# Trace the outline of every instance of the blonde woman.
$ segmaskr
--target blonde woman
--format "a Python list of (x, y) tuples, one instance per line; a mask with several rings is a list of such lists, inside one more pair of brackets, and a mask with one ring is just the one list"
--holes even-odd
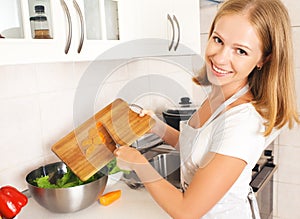
[(120, 168), (134, 170), (143, 182), (146, 188), (158, 204), (173, 218), (211, 218), (238, 219), (259, 218), (259, 213), (255, 207), (250, 204), (248, 198), (252, 169), (270, 140), (274, 138), (274, 134), (284, 126), (293, 127), (294, 123), (299, 123), (299, 117), (295, 103), (293, 54), (290, 19), (286, 9), (280, 0), (227, 0), (220, 8), (212, 24), (205, 54), (205, 65), (199, 75), (193, 79), (198, 85), (211, 87), (211, 92), (201, 106), (187, 122), (182, 124), (179, 132), (158, 120), (152, 131), (163, 138), (167, 142), (180, 150), (181, 160), (181, 181), (183, 192), (177, 189), (161, 177), (157, 173), (140, 153), (131, 147), (121, 147), (114, 152)]

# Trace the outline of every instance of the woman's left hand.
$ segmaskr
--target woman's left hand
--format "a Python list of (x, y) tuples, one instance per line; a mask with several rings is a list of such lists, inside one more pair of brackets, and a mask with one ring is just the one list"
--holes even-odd
[(139, 165), (146, 164), (148, 163), (147, 159), (137, 150), (134, 148), (127, 146), (121, 146), (115, 150), (114, 153), (117, 159), (117, 165), (120, 169), (127, 170), (135, 170)]

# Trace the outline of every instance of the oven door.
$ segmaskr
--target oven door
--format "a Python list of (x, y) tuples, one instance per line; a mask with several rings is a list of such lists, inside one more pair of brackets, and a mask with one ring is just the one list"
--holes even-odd
[(261, 219), (272, 219), (273, 211), (273, 177), (275, 170), (276, 172), (277, 167), (276, 165), (267, 163), (260, 171), (259, 171), (250, 184), (254, 191), (257, 199), (258, 205), (260, 212)]

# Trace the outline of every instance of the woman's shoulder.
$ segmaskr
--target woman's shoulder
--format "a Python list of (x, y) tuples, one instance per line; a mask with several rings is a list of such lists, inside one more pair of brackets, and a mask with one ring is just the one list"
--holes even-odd
[(254, 106), (251, 102), (246, 102), (248, 103), (243, 103), (239, 105), (233, 107), (229, 109), (224, 113), (226, 117), (234, 117), (242, 119), (242, 118), (246, 119), (253, 118), (251, 119), (256, 118), (259, 120), (263, 120), (262, 116), (260, 115)]
[(265, 129), (264, 125), (265, 121), (255, 108), (252, 103), (244, 103), (233, 107), (228, 110), (218, 119), (217, 126), (216, 126), (218, 130), (221, 128), (224, 132), (228, 133), (232, 132), (236, 132), (248, 134), (255, 133), (263, 133)]

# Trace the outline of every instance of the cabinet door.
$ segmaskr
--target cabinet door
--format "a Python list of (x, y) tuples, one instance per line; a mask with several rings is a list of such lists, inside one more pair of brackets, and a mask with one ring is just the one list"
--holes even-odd
[[(3, 4), (0, 8), (9, 11), (8, 13), (11, 13), (11, 11), (18, 11), (18, 13), (13, 16), (19, 17), (21, 19), (20, 26), (23, 31), (23, 37), (19, 38), (9, 37), (4, 39), (0, 39), (0, 47), (1, 51), (4, 51), (1, 56), (0, 65), (19, 64), (27, 63), (44, 62), (51, 62), (59, 60), (63, 62), (65, 57), (62, 49), (64, 44), (61, 38), (62, 33), (57, 29), (53, 29), (53, 39), (33, 39), (32, 34), (30, 20), (31, 15), (30, 11), (34, 11), (33, 10), (34, 5), (32, 0), (15, 0), (16, 4), (12, 7), (7, 7), (7, 4)], [(50, 15), (53, 15), (53, 20), (52, 26), (62, 21), (55, 21), (63, 16), (59, 14), (60, 10), (57, 6), (60, 1), (39, 0), (34, 3), (43, 4), (48, 1), (47, 10), (51, 11)]]
[(18, 0), (12, 0), (8, 1), (4, 0), (0, 0), (0, 6), (1, 4), (0, 13), (0, 20), (3, 22), (0, 22), (0, 34), (1, 39), (20, 39), (24, 38), (23, 24), (22, 21), (22, 11), (20, 3)]
[[(11, 0), (9, 4), (3, 3), (0, 11), (4, 13), (1, 16), (6, 17), (5, 12), (12, 15), (9, 19), (16, 18), (6, 25), (1, 25), (1, 33), (10, 36), (0, 40), (0, 49), (5, 52), (1, 56), (0, 65), (29, 63), (46, 62), (75, 61), (91, 61), (106, 50), (119, 43), (118, 29), (117, 22), (118, 18), (117, 5), (115, 1), (111, 0), (97, 0), (93, 1), (87, 0), (58, 0), (54, 1), (48, 0)], [(35, 39), (33, 33), (33, 27), (29, 20), (33, 15), (35, 5), (44, 5), (47, 18), (52, 39)]]
[[(181, 1), (183, 0), (127, 0), (125, 1), (119, 0), (120, 20), (120, 35), (122, 39), (129, 40), (148, 38), (156, 38), (163, 39), (159, 48), (157, 45), (157, 41), (153, 42), (155, 43), (154, 48), (158, 48), (160, 50), (149, 55), (182, 55), (193, 54), (196, 52), (200, 52), (200, 14), (199, 1), (193, 0)], [(174, 48), (178, 39), (180, 40), (179, 42), (189, 46), (194, 45), (191, 49), (180, 45), (176, 50)]]
[[(172, 1), (172, 7), (173, 20), (175, 15), (178, 22), (179, 28), (177, 28), (177, 35), (180, 31), (179, 41), (180, 43), (178, 46), (178, 51), (180, 54), (181, 45), (189, 48), (197, 54), (200, 54), (201, 49), (200, 42), (200, 5), (199, 1), (193, 0), (187, 0), (181, 1), (181, 0)], [(178, 39), (178, 35), (175, 40), (175, 47)]]
[(119, 0), (120, 8), (120, 30), (121, 38), (125, 40), (131, 40), (143, 38), (157, 38), (166, 39), (168, 38), (167, 21), (167, 12), (169, 7), (170, 1), (168, 0)]
[[(119, 0), (120, 31), (120, 38), (125, 41), (147, 39), (145, 50), (149, 51), (149, 56), (165, 55), (169, 55), (169, 45), (171, 41), (172, 35), (171, 22), (168, 20), (169, 8), (171, 0)], [(153, 39), (153, 45), (149, 45), (149, 39)], [(139, 43), (139, 47), (143, 45)], [(150, 50), (152, 46), (153, 50)]]
[[(119, 43), (118, 20), (117, 2), (110, 0), (97, 0), (93, 1), (87, 0), (65, 0), (60, 4), (65, 14), (63, 23), (65, 27), (64, 36), (66, 44), (65, 43), (66, 50), (68, 46), (67, 44), (70, 43), (68, 55), (71, 56), (73, 61), (94, 60), (106, 50)], [(72, 32), (69, 32), (71, 24)]]
[[(119, 34), (118, 2), (113, 0), (77, 0), (77, 5), (74, 6), (75, 11), (74, 16), (74, 33), (77, 34), (73, 37), (78, 45), (75, 52), (74, 60), (93, 60), (95, 59), (108, 49), (118, 44), (120, 39)], [(79, 49), (82, 42), (82, 47), (80, 52)]]

